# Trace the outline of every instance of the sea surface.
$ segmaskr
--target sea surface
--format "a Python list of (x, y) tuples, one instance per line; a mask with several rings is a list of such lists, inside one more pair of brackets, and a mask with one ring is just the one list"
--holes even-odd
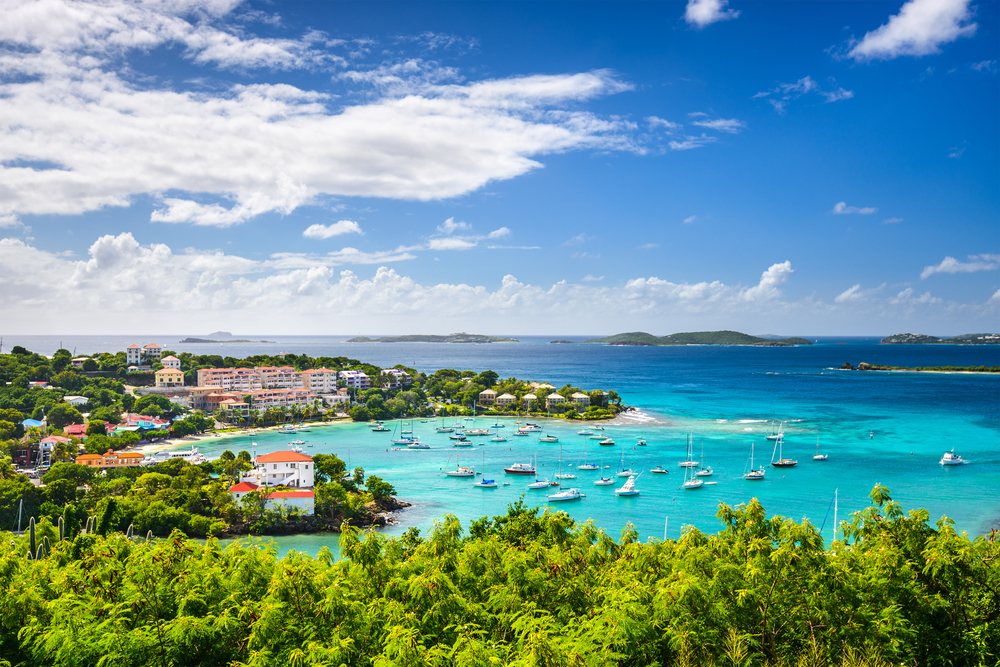
[[(616, 446), (605, 446), (577, 433), (585, 424), (532, 418), (560, 442), (540, 443), (537, 436), (513, 437), (517, 418), (500, 419), (507, 443), (476, 437), (472, 448), (454, 448), (446, 435), (433, 432), (441, 420), (414, 420), (413, 431), (431, 450), (394, 450), (390, 433), (373, 433), (365, 423), (321, 426), (295, 436), (307, 441), (306, 453), (332, 453), (394, 484), (400, 498), (413, 504), (383, 531), (394, 536), (413, 526), (425, 531), (446, 514), (456, 515), (464, 525), (481, 516), (501, 514), (521, 496), (527, 503), (564, 510), (580, 521), (592, 520), (614, 537), (631, 521), (645, 538), (676, 538), (685, 525), (713, 533), (721, 528), (716, 516), (720, 503), (737, 505), (757, 496), (769, 512), (822, 526), (825, 539), (833, 539), (833, 500), (836, 492), (839, 521), (868, 506), (868, 494), (876, 483), (885, 484), (904, 509), (927, 508), (932, 523), (946, 515), (973, 538), (1000, 527), (1000, 375), (842, 371), (840, 364), (865, 362), (897, 366), (1000, 366), (1000, 346), (879, 345), (877, 338), (815, 338), (817, 345), (791, 348), (717, 347), (621, 347), (548, 343), (556, 339), (583, 340), (582, 336), (521, 337), (522, 343), (494, 344), (346, 343), (346, 337), (242, 336), (276, 343), (178, 344), (182, 336), (4, 336), (4, 352), (16, 344), (49, 355), (61, 346), (79, 354), (122, 350), (130, 343), (156, 342), (171, 350), (241, 357), (253, 354), (302, 353), (312, 356), (347, 356), (385, 367), (401, 363), (429, 373), (441, 368), (495, 370), (500, 376), (616, 391), (636, 410), (603, 425)], [(643, 471), (637, 481), (639, 497), (617, 498), (613, 486), (593, 486), (600, 473), (572, 470), (578, 477), (562, 484), (581, 488), (585, 499), (548, 504), (545, 491), (527, 490), (525, 477), (503, 474), (503, 467), (537, 458), (539, 476), (553, 479), (560, 469), (560, 454), (564, 472), (586, 461), (608, 466), (605, 475), (625, 466)], [(227, 449), (255, 449), (258, 454), (286, 448), (291, 437), (274, 433), (203, 440), (200, 451), (212, 458)], [(753, 447), (756, 465), (771, 461), (774, 444), (765, 437), (783, 422), (783, 456), (798, 460), (795, 468), (767, 468), (765, 481), (747, 482), (742, 477)], [(689, 439), (695, 459), (714, 468), (709, 484), (693, 491), (681, 488)], [(294, 548), (314, 554), (323, 546), (337, 547), (334, 534), (275, 538), (280, 553)], [(474, 488), (469, 479), (443, 475), (460, 462), (506, 484), (494, 489)], [(938, 464), (944, 451), (953, 449), (971, 463), (956, 468)], [(474, 426), (489, 427), (495, 420), (480, 416)], [(657, 464), (671, 471), (667, 475), (649, 473)], [(816, 449), (830, 458), (814, 462)]]

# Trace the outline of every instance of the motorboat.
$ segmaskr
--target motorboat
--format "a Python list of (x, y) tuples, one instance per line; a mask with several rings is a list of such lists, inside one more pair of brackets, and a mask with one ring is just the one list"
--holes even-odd
[(633, 475), (628, 478), (621, 488), (615, 490), (615, 496), (637, 496), (640, 492), (635, 486), (635, 482), (637, 477)]
[(600, 426), (594, 426), (593, 425), (592, 430), (597, 431), (603, 431), (605, 430), (604, 427)]
[(301, 453), (303, 450), (301, 446), (295, 444), (291, 444), (289, 447), (290, 450), (297, 453)]
[(407, 445), (408, 449), (430, 449), (430, 445), (416, 441), (412, 441)]
[(573, 488), (567, 489), (555, 494), (547, 495), (547, 500), (553, 502), (575, 500), (585, 497), (585, 494), (580, 493), (579, 489)]
[(610, 438), (607, 438), (600, 440), (598, 444), (601, 446), (613, 446), (616, 444), (614, 440)]
[(311, 428), (309, 426), (300, 423), (296, 427), (297, 431), (302, 432), (311, 432)]
[(283, 425), (277, 430), (281, 433), (296, 433), (296, 429), (291, 425)]
[(485, 488), (497, 488), (498, 484), (496, 480), (490, 479), (481, 479), (473, 484), (474, 487)]
[(637, 440), (636, 446), (647, 446), (647, 443), (645, 439), (641, 437), (638, 437)]
[(514, 432), (511, 434), (514, 436), (527, 436), (530, 434), (529, 433), (525, 431), (518, 430)]
[(518, 429), (527, 432), (540, 432), (543, 430), (538, 424), (528, 423)]
[(658, 474), (669, 474), (669, 470), (665, 469), (661, 466), (658, 466), (650, 470), (651, 473)]
[(589, 439), (594, 440), (604, 440), (605, 436), (598, 434), (594, 434), (596, 435), (589, 436)]
[(709, 477), (713, 475), (713, 470), (711, 466), (702, 469), (696, 472), (696, 477)]
[(448, 437), (452, 440), (462, 441), (467, 440), (467, 436), (461, 433), (454, 433)]
[(940, 462), (941, 465), (951, 466), (960, 465), (964, 465), (969, 462), (965, 460), (959, 455), (955, 454), (953, 449), (950, 451), (945, 452)]
[(498, 422), (492, 425), (491, 428), (505, 428), (505, 425)]
[(290, 445), (301, 445), (306, 444), (306, 441), (299, 439), (291, 442)]
[(373, 432), (389, 432), (391, 429), (382, 424), (379, 424), (371, 428), (372, 433)]
[(754, 447), (752, 443), (749, 464), (750, 467), (749, 472), (745, 472), (743, 476), (745, 480), (751, 481), (764, 480), (766, 469), (763, 465), (757, 469), (754, 468), (754, 463), (753, 459), (754, 453)]
[(578, 435), (592, 435), (594, 434), (593, 430), (586, 429), (578, 431)]
[(485, 436), (490, 435), (490, 431), (487, 429), (468, 429), (464, 431), (466, 436)]
[(465, 439), (454, 441), (453, 446), (456, 447), (472, 447), (472, 442)]
[(594, 481), (594, 485), (599, 486), (606, 486), (613, 485), (615, 482), (613, 478), (607, 477), (602, 477)]
[(504, 472), (508, 474), (526, 474), (534, 475), (536, 471), (533, 463), (514, 463), (510, 467), (504, 468)]
[(595, 464), (591, 463), (586, 463), (578, 466), (577, 467), (578, 470), (586, 470), (584, 471), (598, 470), (599, 466)]
[(539, 442), (544, 442), (548, 443), (559, 442), (558, 437), (550, 435), (546, 435), (539, 437)]

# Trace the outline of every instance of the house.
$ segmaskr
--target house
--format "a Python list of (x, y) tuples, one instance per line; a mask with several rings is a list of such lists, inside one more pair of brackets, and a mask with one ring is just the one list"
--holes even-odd
[(145, 457), (141, 454), (132, 452), (115, 452), (109, 449), (104, 455), (92, 454), (84, 454), (76, 458), (75, 462), (80, 465), (102, 468), (135, 467), (140, 466)]
[(601, 390), (596, 390), (591, 393), (591, 405), (598, 407), (606, 407), (606, 394)]
[(170, 368), (165, 367), (155, 372), (155, 386), (158, 388), (184, 387), (184, 373), (178, 369)]
[(522, 400), (524, 404), (526, 411), (530, 406), (531, 402), (536, 401), (538, 396), (533, 393), (525, 394)]
[(44, 381), (30, 381), (28, 384), (28, 388), (48, 389), (52, 387), (48, 382)]
[(486, 389), (479, 393), (479, 404), (484, 406), (489, 405), (495, 404), (497, 396), (497, 392), (491, 389)]
[(401, 369), (395, 368), (382, 370), (382, 373), (393, 376), (395, 380), (386, 386), (388, 388), (398, 388), (410, 385), (412, 381), (408, 373), (407, 373)]
[(87, 397), (82, 396), (70, 395), (66, 395), (63, 400), (73, 406), (76, 407), (82, 406), (87, 404), (89, 400)]
[(582, 408), (584, 410), (590, 406), (590, 396), (581, 392), (576, 392), (572, 394), (571, 398), (573, 402), (578, 409)]
[(513, 405), (516, 401), (516, 397), (508, 393), (504, 393), (496, 398), (496, 405), (505, 407)]
[(321, 397), (327, 406), (336, 406), (338, 405), (349, 406), (351, 402), (350, 396), (345, 394), (338, 394), (323, 394)]
[(73, 424), (64, 426), (63, 431), (67, 436), (81, 438), (86, 434), (86, 424)]
[(181, 370), (181, 363), (179, 359), (172, 355), (166, 356), (168, 357), (163, 357), (160, 361), (164, 368), (168, 368), (177, 370)]
[(262, 486), (274, 486), (283, 485), (291, 487), (314, 487), (314, 474), (312, 458), (304, 453), (290, 451), (281, 451), (257, 456), (254, 468), (243, 476), (242, 481), (249, 481)]
[(163, 349), (160, 345), (153, 343), (143, 346), (143, 356), (150, 361), (159, 361), (161, 358)]
[(546, 410), (551, 410), (554, 406), (559, 405), (564, 405), (567, 401), (564, 397), (556, 393), (550, 393), (546, 398)]
[(297, 490), (279, 491), (263, 488), (254, 483), (244, 481), (232, 486), (229, 490), (238, 503), (250, 492), (257, 491), (266, 498), (265, 508), (274, 509), (281, 507), (287, 509), (293, 507), (297, 508), (307, 515), (314, 515), (314, 490)]
[(140, 348), (138, 345), (133, 344), (126, 348), (126, 363), (130, 365), (144, 366), (153, 361), (160, 361), (162, 354), (162, 347), (154, 343)]
[(132, 365), (139, 365), (142, 361), (142, 350), (137, 344), (133, 344), (126, 348), (126, 363)]
[(47, 465), (50, 463), (53, 450), (61, 443), (69, 443), (71, 442), (69, 438), (60, 436), (49, 436), (39, 441), (39, 452), (42, 465)]
[(75, 368), (82, 369), (84, 362), (88, 360), (88, 357), (80, 357), (71, 359), (71, 365)]

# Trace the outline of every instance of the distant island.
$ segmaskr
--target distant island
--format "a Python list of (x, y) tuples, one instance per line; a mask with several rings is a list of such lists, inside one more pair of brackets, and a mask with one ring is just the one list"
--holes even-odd
[(813, 345), (812, 341), (799, 337), (776, 339), (768, 339), (732, 331), (715, 331), (713, 332), (695, 332), (679, 333), (658, 337), (645, 332), (629, 332), (601, 338), (582, 341), (582, 343), (604, 344), (619, 346), (660, 346), (683, 345), (757, 346), (766, 346), (781, 347), (807, 345)]
[(463, 332), (449, 335), (417, 335), (387, 336), (376, 338), (361, 336), (349, 339), (347, 343), (386, 343), (409, 342), (438, 343), (472, 343), (476, 344), (521, 342), (515, 338), (474, 334), (468, 334)]
[(965, 334), (948, 338), (944, 338), (922, 334), (904, 333), (897, 333), (882, 339), (880, 344), (940, 344), (963, 345), (995, 345), (1000, 344), (1000, 334), (992, 333)]
[(213, 339), (189, 337), (178, 342), (181, 343), (259, 343), (274, 343), (277, 341), (240, 339), (222, 340), (217, 340)]
[(952, 366), (910, 367), (905, 367), (869, 364), (865, 362), (860, 362), (856, 368), (850, 362), (846, 362), (838, 368), (844, 370), (871, 371), (894, 371), (917, 372), (946, 373), (956, 373), (975, 374), (990, 373), (995, 374), (1000, 373), (1000, 367), (996, 366), (989, 367), (985, 366), (966, 367)]

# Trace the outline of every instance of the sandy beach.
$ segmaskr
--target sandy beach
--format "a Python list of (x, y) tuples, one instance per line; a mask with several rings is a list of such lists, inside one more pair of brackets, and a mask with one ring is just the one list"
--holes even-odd
[[(153, 443), (146, 443), (123, 451), (135, 452), (148, 456), (157, 452), (182, 447), (196, 447), (199, 442), (207, 440), (223, 442), (227, 439), (237, 437), (245, 437), (252, 434), (280, 430), (281, 424), (270, 427), (247, 429), (242, 429), (220, 433), (210, 432), (178, 438), (170, 438)], [(311, 429), (315, 429), (327, 427), (333, 427), (351, 422), (349, 416), (335, 421), (325, 422), (312, 422), (305, 424)]]

